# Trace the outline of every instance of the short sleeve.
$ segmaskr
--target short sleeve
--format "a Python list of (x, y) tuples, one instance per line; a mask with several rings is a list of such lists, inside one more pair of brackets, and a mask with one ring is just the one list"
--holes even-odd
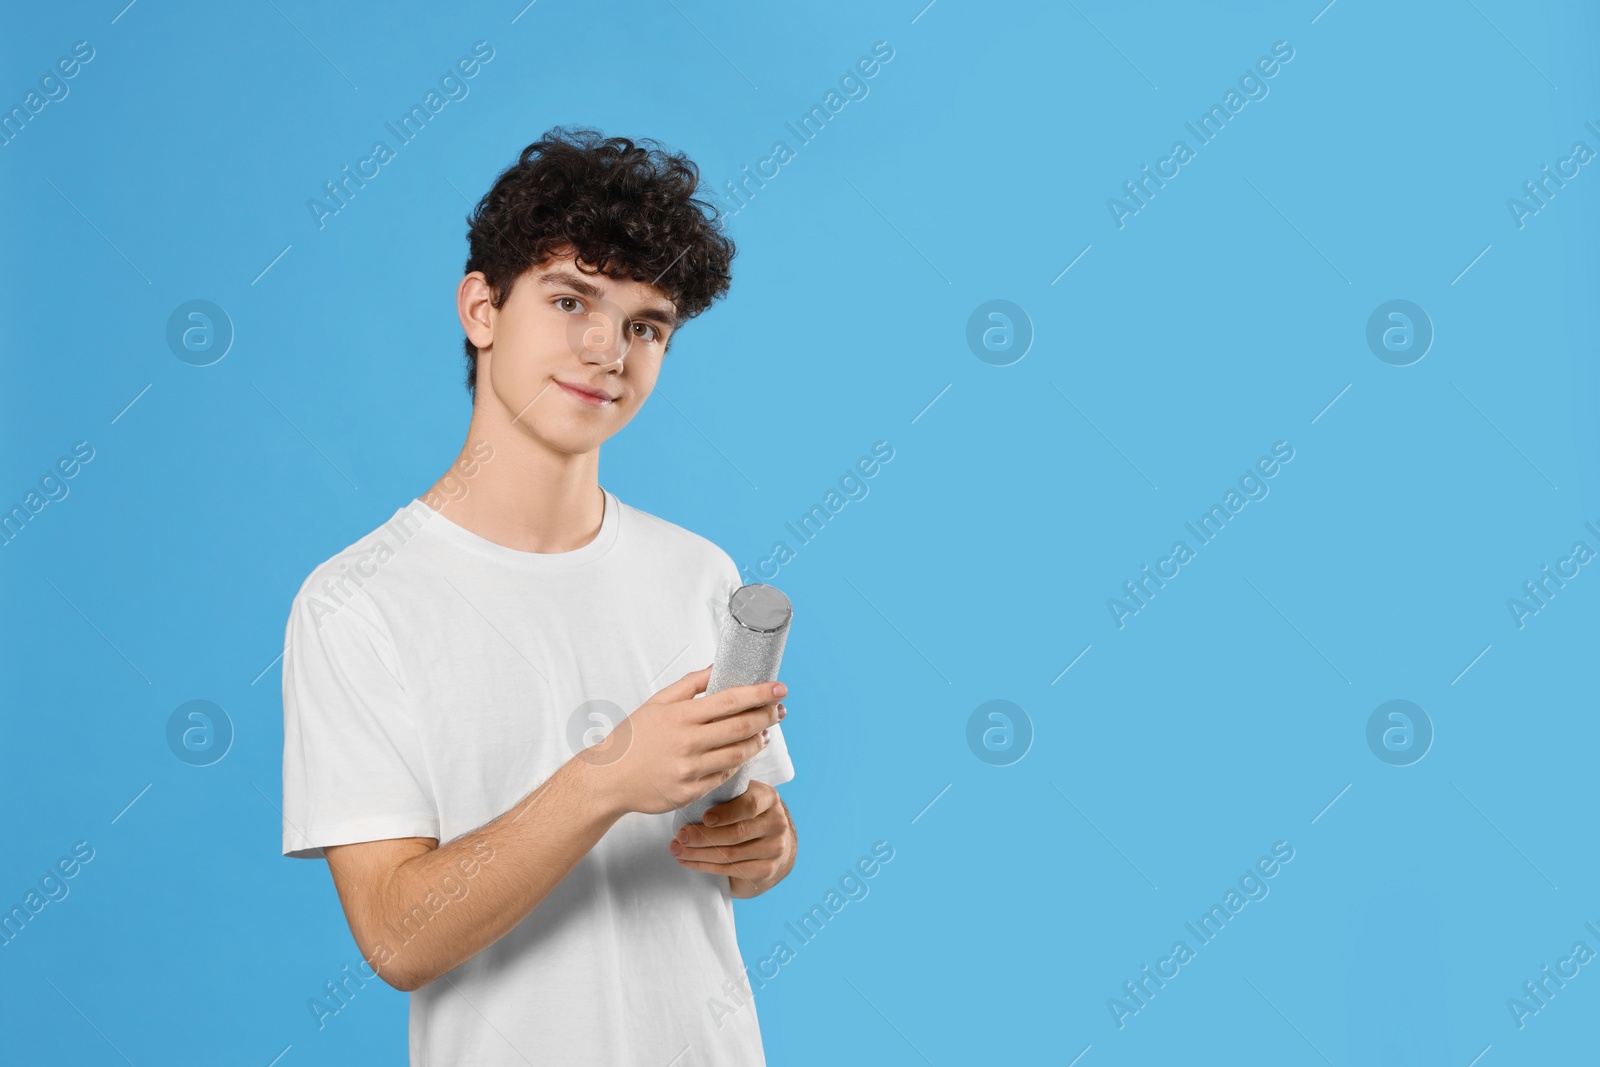
[(393, 838), (439, 836), (439, 820), (417, 731), (411, 718), (392, 640), (381, 625), (361, 615), (358, 603), (349, 601), (337, 608), (302, 589), (292, 607), (286, 631), (283, 670), (284, 741), (283, 764), (283, 855), (295, 858), (320, 858), (323, 846)]
[[(769, 743), (745, 765), (750, 777), (776, 786), (793, 780), (795, 773), (780, 724), (773, 724), (769, 729)], [(719, 562), (723, 591), (721, 597), (723, 607), (717, 612), (718, 624), (726, 611), (726, 603), (733, 593), (745, 583), (735, 563), (725, 551), (721, 551)], [(780, 663), (780, 676), (783, 669)]]

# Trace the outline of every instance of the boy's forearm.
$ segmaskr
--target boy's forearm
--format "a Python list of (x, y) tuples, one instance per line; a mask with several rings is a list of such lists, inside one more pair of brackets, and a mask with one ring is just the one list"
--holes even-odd
[[(391, 984), (408, 991), (425, 985), (484, 950), (531, 913), (621, 817), (601, 787), (593, 766), (575, 757), (508, 811), (480, 828), (396, 866), (380, 894), (384, 934), (377, 938), (389, 952), (377, 952), (373, 961)], [(452, 878), (468, 887), (457, 895), (444, 893), (440, 887)], [(469, 881), (462, 878), (463, 864), (478, 866)]]

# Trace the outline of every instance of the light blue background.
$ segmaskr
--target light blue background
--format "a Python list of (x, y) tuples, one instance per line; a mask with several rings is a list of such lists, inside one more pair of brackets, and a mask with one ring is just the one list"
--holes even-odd
[[(96, 56), (0, 155), (5, 205), (3, 503), (9, 509), (80, 439), (96, 456), (1, 554), (7, 836), (0, 901), (8, 909), (78, 840), (97, 855), (0, 955), (7, 1062), (314, 1064), (404, 1062), (406, 997), (373, 982), (320, 1031), (306, 1002), (358, 954), (323, 864), (280, 857), (280, 654), (288, 601), (308, 570), (426, 489), (456, 454), (469, 412), (452, 294), (466, 256), (464, 213), (522, 147), (557, 122), (658, 139), (689, 153), (714, 189), (752, 165), (880, 39), (895, 57), (728, 225), (740, 248), (731, 296), (683, 331), (652, 402), (603, 453), (600, 481), (625, 501), (707, 535), (751, 567), (879, 439), (895, 458), (776, 578), (798, 611), (785, 660), (800, 862), (779, 887), (735, 908), (747, 964), (784, 938), (797, 954), (757, 996), (770, 1064), (1157, 1063), (1547, 1065), (1595, 1048), (1600, 965), (1590, 964), (1519, 1031), (1505, 1004), (1600, 922), (1600, 868), (1593, 839), (1598, 568), (1589, 565), (1520, 630), (1505, 603), (1600, 521), (1595, 422), (1600, 171), (1591, 163), (1519, 230), (1505, 203), (1600, 121), (1594, 8), (1573, 2), (1116, 4), (826, 3), (782, 10), (677, 2), (336, 6), (281, 0), (219, 5), (116, 1), (9, 11), (0, 101), (11, 106), (80, 39)], [(1120, 1030), (1106, 1005), (1279, 840), (1296, 850), (1269, 888)], [(1295, 459), (1122, 630), (1105, 605), (1280, 439)], [(320, 231), (306, 204), (481, 39), (495, 59)], [(1281, 39), (1295, 58), (1122, 230), (1105, 206)], [(226, 359), (197, 369), (167, 349), (167, 316), (191, 298), (219, 303), (237, 331)], [(196, 769), (167, 749), (166, 719), (191, 698), (219, 703), (237, 732), (225, 759)], [(1420, 763), (1390, 767), (1366, 746), (1367, 716), (1390, 698), (1425, 708), (1437, 735)], [(1395, 368), (1366, 347), (1367, 316), (1393, 298), (1424, 307), (1437, 334), (1424, 360)], [(994, 298), (1022, 306), (1036, 336), (1020, 362), (992, 367), (966, 346), (968, 316)], [(1022, 707), (1035, 736), (1021, 761), (996, 768), (967, 747), (968, 717), (997, 698)], [(803, 948), (786, 929), (881, 840), (895, 858)]]

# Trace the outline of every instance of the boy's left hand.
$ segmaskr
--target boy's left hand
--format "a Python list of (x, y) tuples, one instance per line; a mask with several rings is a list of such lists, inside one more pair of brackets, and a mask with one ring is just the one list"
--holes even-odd
[(797, 853), (797, 835), (787, 809), (772, 785), (752, 778), (744, 794), (706, 810), (703, 824), (685, 825), (668, 846), (680, 866), (728, 876), (733, 897), (749, 898), (768, 890), (790, 872)]

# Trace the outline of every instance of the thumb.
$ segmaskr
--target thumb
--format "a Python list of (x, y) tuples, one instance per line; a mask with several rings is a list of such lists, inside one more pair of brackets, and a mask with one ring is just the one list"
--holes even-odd
[(712, 666), (708, 666), (685, 675), (677, 681), (659, 691), (655, 699), (664, 702), (674, 702), (688, 700), (705, 691), (708, 684)]

